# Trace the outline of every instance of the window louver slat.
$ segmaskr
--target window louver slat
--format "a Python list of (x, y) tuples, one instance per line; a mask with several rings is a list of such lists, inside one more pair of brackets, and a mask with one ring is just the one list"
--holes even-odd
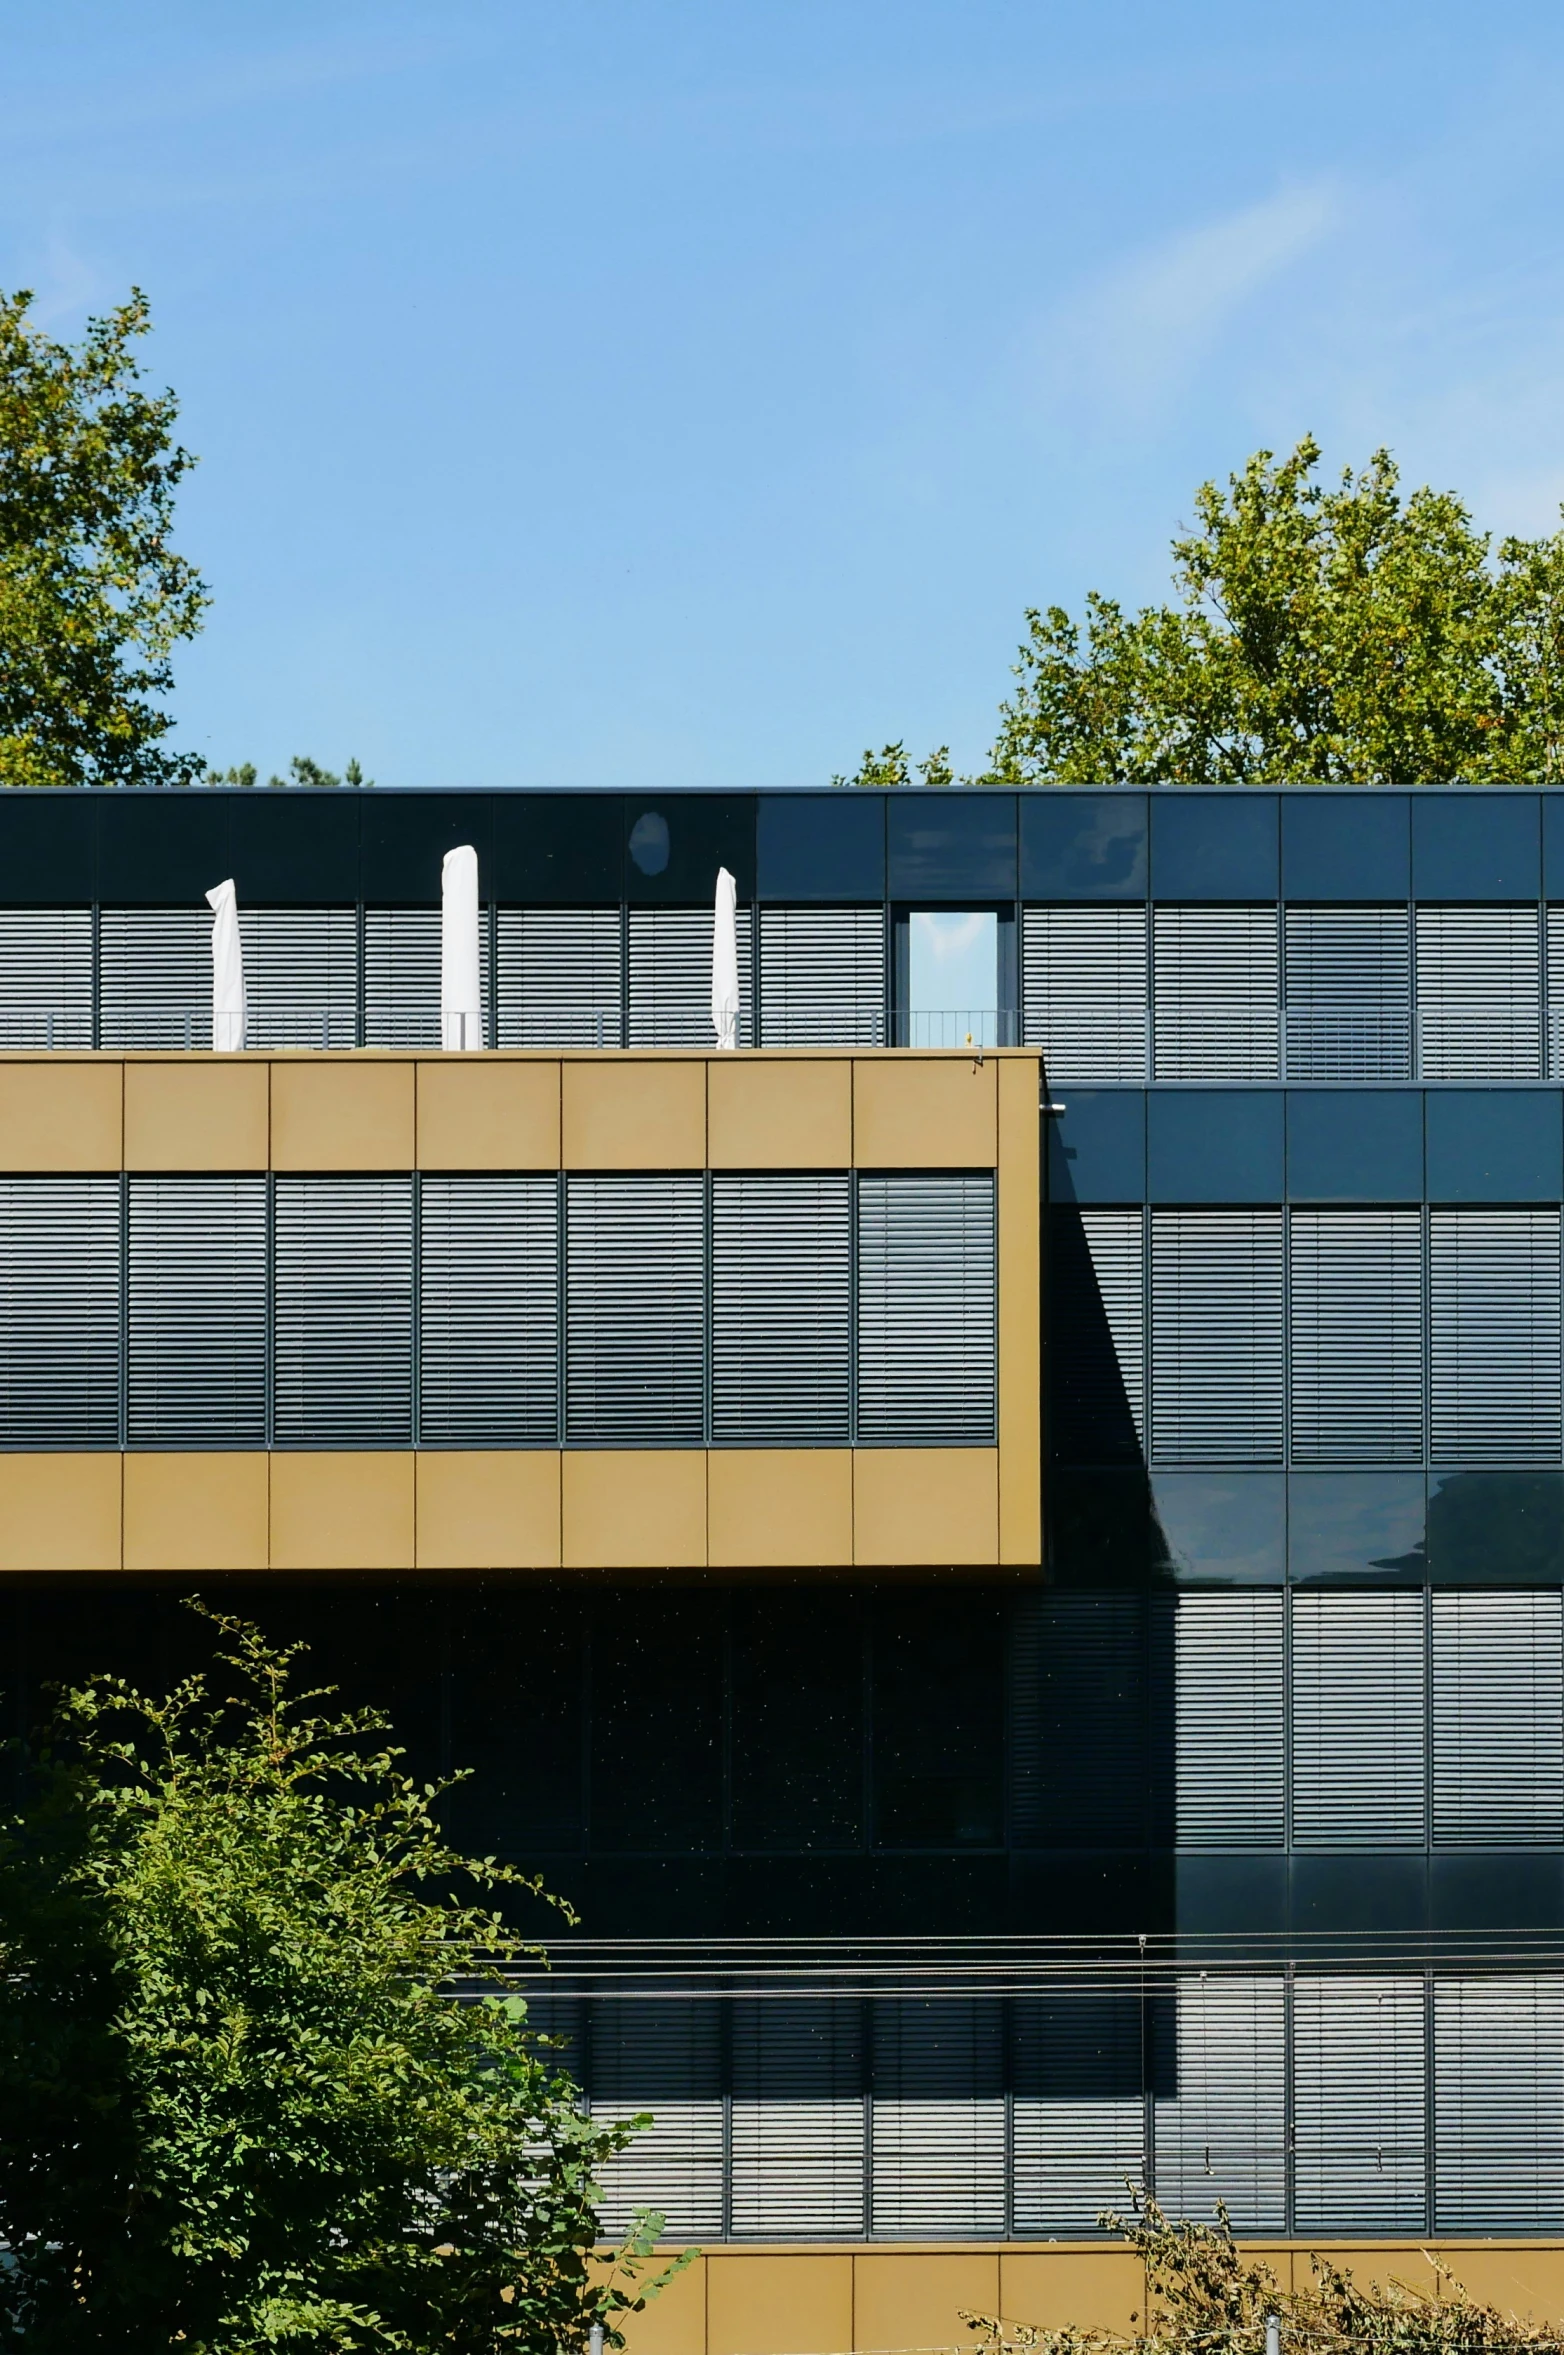
[(1022, 911), (1023, 1042), (1042, 1048), (1050, 1082), (1144, 1081), (1148, 1075), (1149, 1010), (1146, 912), (1143, 907), (1033, 906)]
[(1275, 1078), (1278, 1074), (1280, 977), (1277, 917), (1274, 907), (1163, 905), (1153, 911), (1153, 1018), (1155, 1077), (1166, 1080)]
[(1564, 2224), (1564, 1977), (1520, 1974), (1434, 1980), (1435, 2229), (1442, 2232), (1557, 2232)]
[[(437, 907), (370, 907), (364, 911), (364, 1018), (366, 1043), (372, 1046), (438, 1049), (441, 1045), (441, 910)], [(490, 943), (486, 909), (479, 907), (480, 993), (485, 1010), (490, 1004)]]
[(264, 1178), (131, 1178), (129, 1186), (129, 1323), (128, 1442), (133, 1446), (174, 1449), (265, 1446), (266, 1439), (266, 1187)]
[(1096, 2231), (1098, 2214), (1121, 2203), (1126, 2179), (1139, 2183), (1146, 2179), (1141, 2005), (1134, 1997), (1074, 1995), (1059, 1999), (1022, 1999), (1015, 2004), (1012, 2031), (1015, 2080), (1013, 2103), (1013, 2221), (1020, 2235), (1087, 2237)]
[(1152, 1213), (1152, 1426), (1154, 1458), (1162, 1462), (1280, 1464), (1283, 1450), (1284, 1341), (1282, 1224), (1280, 1211), (1157, 1210)]
[(409, 1179), (284, 1177), (275, 1182), (275, 1437), (281, 1447), (407, 1446), (411, 1440), (412, 1205)]
[(1005, 2129), (1001, 2015), (998, 2005), (964, 1998), (908, 1999), (879, 2001), (874, 2007), (873, 2228), (877, 2234), (906, 2237), (996, 2238), (1004, 2227)]
[(1552, 1080), (1564, 1079), (1564, 906), (1549, 906), (1546, 911), (1547, 1075)]
[(582, 1047), (618, 1048), (623, 1042), (623, 944), (620, 912), (617, 907), (567, 908), (501, 907), (498, 911), (498, 1045), (513, 1048)]
[[(715, 1034), (711, 1016), (714, 908), (710, 905), (695, 908), (632, 908), (629, 913), (629, 1042), (630, 1046), (687, 1046), (712, 1048)], [(740, 906), (736, 915), (740, 1002), (737, 1043), (744, 1047), (753, 1044), (751, 969), (751, 909)]]
[(93, 1042), (92, 918), (89, 908), (10, 908), (0, 911), (0, 1047), (31, 1049), (89, 1049)]
[(204, 908), (103, 907), (100, 917), (100, 1039), (105, 1050), (210, 1049), (213, 971), (211, 957), (212, 915)]
[(1046, 1297), (1052, 1343), (1049, 1354), (1051, 1450), (1058, 1461), (1086, 1464), (1135, 1463), (1143, 1457), (1145, 1433), (1144, 1212), (1140, 1209), (1058, 1209), (1050, 1213), (1050, 1257)]
[(1435, 1209), (1430, 1212), (1431, 1452), (1435, 1462), (1556, 1463), (1561, 1441), (1560, 1332), (1560, 1213), (1554, 1209)]
[(849, 1179), (835, 1173), (811, 1176), (717, 1174), (712, 1181), (713, 1362), (712, 1373), (712, 1434), (715, 1444), (841, 1445), (850, 1437), (851, 1275), (851, 1209)]
[(1423, 1595), (1419, 1593), (1295, 1593), (1292, 1597), (1293, 1844), (1299, 1849), (1379, 1849), (1422, 1845), (1425, 1837), (1425, 1757), (1426, 1717)]
[(1162, 1784), (1170, 1731), (1172, 1680), (1168, 1672), (1168, 1626), (1164, 1607), (1135, 1594), (1055, 1594), (1018, 1597), (1010, 1640), (1010, 1719), (1011, 1823), (1016, 1842), (1043, 1846), (1130, 1847), (1160, 1843), (1161, 1827), (1148, 1825), (1148, 1806), (1159, 1799), (1147, 1776)]
[(1238, 2231), (1279, 2231), (1285, 2224), (1285, 2029), (1283, 1985), (1276, 1976), (1203, 1975), (1180, 1978), (1173, 2009), (1176, 2040), (1176, 2095), (1156, 2101), (1154, 2113), (1154, 2167), (1156, 2196), (1170, 2214), (1200, 2221), (1213, 2221), (1217, 2199), (1225, 2201)]
[(424, 1177), (420, 1219), (420, 1435), (424, 1445), (444, 1447), (543, 1447), (557, 1444), (558, 1195), (555, 1179), (546, 1176)]
[(1182, 1848), (1280, 1848), (1284, 1838), (1284, 1751), (1283, 1598), (1277, 1593), (1182, 1594), (1176, 1601), (1176, 1707), (1175, 1780), (1177, 1841)]
[(71, 1177), (0, 1177), (0, 1446), (10, 1449), (114, 1449), (119, 1442), (121, 1228), (119, 1180), (111, 1176)]
[(703, 1181), (697, 1176), (570, 1177), (567, 1188), (566, 1437), (571, 1443), (607, 1445), (700, 1445), (704, 1435), (704, 1364), (705, 1230)]
[(241, 908), (239, 914), (247, 1009), (245, 1044), (256, 1049), (294, 1047), (343, 1049), (355, 1045), (357, 1032), (358, 962), (357, 914), (353, 907)]
[(1426, 2172), (1424, 1987), (1421, 1978), (1402, 1974), (1298, 1975), (1293, 1992), (1295, 2231), (1417, 2233), (1426, 2227)]
[(1422, 1462), (1424, 1442), (1422, 1219), (1417, 1209), (1392, 1210), (1292, 1211), (1290, 1242), (1291, 1336), (1291, 1451), (1293, 1463)]
[(1406, 907), (1291, 906), (1284, 911), (1284, 1027), (1286, 1072), (1290, 1078), (1325, 1080), (1407, 1079), (1412, 1073), (1411, 925)]
[(720, 2237), (723, 2227), (723, 2118), (720, 2025), (716, 2006), (708, 2002), (625, 1998), (596, 2001), (590, 2006), (588, 2086), (592, 2116), (599, 2122), (621, 2122), (650, 2111), (655, 2123), (603, 2168), (603, 2223), (608, 2236), (616, 2239), (631, 2229), (637, 2209), (654, 2207), (663, 2211), (671, 2239)]
[(861, 1177), (859, 1190), (858, 1441), (867, 1445), (992, 1443), (995, 1433), (995, 1214), (992, 1176), (895, 1175)]
[(1435, 1843), (1448, 1846), (1554, 1846), (1564, 1840), (1564, 1611), (1559, 1592), (1435, 1592), (1432, 1596), (1433, 1745), (1433, 1828)]
[(884, 913), (877, 907), (804, 907), (766, 906), (759, 913), (761, 1039), (765, 1045), (851, 1044), (884, 1045), (886, 1038), (886, 966)]
[(861, 2006), (837, 2001), (779, 1998), (735, 2003), (731, 2028), (733, 2060), (731, 2226), (738, 2239), (862, 2237), (868, 2225), (865, 2209), (863, 2057), (860, 2047)]
[(1537, 908), (1529, 907), (1427, 905), (1415, 910), (1418, 1071), (1426, 1079), (1519, 1079), (1539, 1077), (1542, 1067), (1541, 981)]

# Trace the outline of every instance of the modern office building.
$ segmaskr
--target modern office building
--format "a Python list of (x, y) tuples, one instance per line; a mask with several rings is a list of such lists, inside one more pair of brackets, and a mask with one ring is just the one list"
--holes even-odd
[[(0, 798), (0, 1649), (15, 1728), (48, 1679), (106, 1663), (155, 1677), (184, 1660), (192, 1585), (311, 1640), (348, 1690), (390, 1706), (421, 1768), (475, 1767), (458, 1831), (542, 1871), (582, 1916), (539, 2000), (596, 2107), (657, 2116), (611, 2189), (615, 2218), (646, 2201), (710, 2253), (643, 2329), (646, 2349), (926, 2344), (954, 2335), (956, 2304), (1091, 2321), (1140, 2304), (1092, 2236), (1128, 2176), (1274, 2244), (1398, 2247), (1480, 2239), (1464, 2270), (1506, 2304), (1564, 2301), (1564, 795), (1417, 793), (15, 794)], [(479, 854), (487, 1053), (439, 1053), (440, 858), (464, 841)], [(236, 879), (251, 1015), (244, 1053), (211, 1055), (208, 887)], [(740, 1049), (710, 1051), (711, 906), (719, 864), (739, 881)]]

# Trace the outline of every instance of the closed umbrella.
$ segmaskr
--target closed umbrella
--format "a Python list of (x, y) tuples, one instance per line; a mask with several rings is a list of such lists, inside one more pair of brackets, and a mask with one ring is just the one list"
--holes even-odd
[(478, 861), (473, 846), (458, 846), (445, 855), (442, 868), (441, 997), (441, 1046), (449, 1051), (480, 1050), (484, 1047), (479, 955)]
[(215, 1051), (235, 1051), (243, 1048), (246, 1025), (246, 1001), (235, 883), (229, 878), (205, 894), (214, 915), (211, 944), (213, 969), (212, 1044)]
[(712, 1018), (718, 1050), (734, 1050), (740, 1005), (736, 917), (736, 880), (726, 868), (719, 868), (715, 897), (712, 971)]

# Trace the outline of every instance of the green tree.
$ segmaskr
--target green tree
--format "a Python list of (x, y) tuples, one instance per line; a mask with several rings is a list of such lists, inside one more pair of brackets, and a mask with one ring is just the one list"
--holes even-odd
[(200, 770), (199, 758), (163, 748), (172, 719), (159, 700), (171, 684), (170, 652), (197, 631), (209, 596), (195, 569), (168, 546), (175, 488), (194, 461), (173, 439), (175, 396), (142, 392), (133, 346), (150, 327), (147, 300), (135, 289), (127, 303), (89, 323), (77, 348), (51, 341), (30, 320), (31, 293), (0, 294), (0, 786), (154, 785), (188, 783)]
[[(877, 753), (871, 748), (865, 749), (858, 769), (850, 775), (835, 774), (830, 781), (834, 787), (904, 787), (912, 783), (914, 765), (909, 761), (903, 740), (885, 746)], [(940, 746), (915, 766), (922, 783), (927, 788), (945, 788), (957, 782), (950, 763), (948, 746)]]
[[(373, 788), (374, 780), (366, 777), (357, 758), (349, 758), (341, 775), (331, 772), (308, 756), (295, 756), (290, 760), (288, 780), (274, 774), (266, 782), (270, 789), (285, 789), (289, 783), (302, 787), (368, 789)], [(209, 786), (228, 786), (251, 790), (259, 783), (256, 763), (246, 762), (223, 771), (207, 769), (203, 781)]]
[[(596, 2171), (634, 2129), (594, 2127), (499, 1972), (527, 1952), (485, 1899), (503, 1882), (538, 1895), (534, 1880), (451, 1852), (435, 1818), (442, 1788), (409, 1781), (378, 1713), (322, 1714), (330, 1690), (294, 1692), (299, 1645), (279, 1652), (246, 1624), (217, 1616), (223, 1684), (197, 1673), (160, 1701), (104, 1676), (65, 1694), (29, 1797), (0, 1839), (0, 2175), (0, 2335), (38, 2355), (238, 2354), (261, 2348), (472, 2355), (585, 2348), (590, 2324), (638, 2308), (654, 2285), (637, 2280), (659, 2218), (649, 2218), (611, 2266), (597, 2263)], [(480, 1902), (464, 1904), (452, 1885), (465, 1876)]]
[(1207, 482), (1196, 495), (1197, 528), (1172, 543), (1179, 603), (1128, 613), (1114, 599), (1089, 595), (1084, 627), (1059, 606), (1033, 611), (984, 783), (1360, 784), (1545, 781), (1564, 771), (1564, 535), (1493, 542), (1453, 494), (1423, 488), (1402, 496), (1396, 465), (1384, 450), (1332, 487), (1319, 478), (1319, 446), (1307, 437), (1285, 460), (1260, 450), (1224, 489)]

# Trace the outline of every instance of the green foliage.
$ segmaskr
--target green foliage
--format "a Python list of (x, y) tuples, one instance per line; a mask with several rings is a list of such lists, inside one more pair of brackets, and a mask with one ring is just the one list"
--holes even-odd
[[(290, 760), (288, 780), (274, 774), (266, 780), (270, 789), (285, 789), (289, 784), (319, 789), (327, 788), (371, 789), (375, 781), (366, 777), (357, 758), (349, 758), (341, 775), (334, 773), (307, 756), (295, 756)], [(253, 789), (259, 782), (256, 764), (248, 761), (223, 771), (208, 768), (202, 781), (209, 786), (224, 786)]]
[[(883, 746), (878, 753), (866, 747), (857, 771), (850, 775), (836, 774), (831, 779), (832, 787), (903, 787), (912, 783), (913, 765), (909, 762), (903, 741)], [(916, 765), (917, 774), (926, 788), (945, 788), (957, 783), (950, 763), (948, 746), (940, 746)]]
[(156, 701), (171, 684), (170, 653), (178, 641), (195, 635), (209, 597), (194, 568), (168, 547), (175, 487), (194, 460), (173, 441), (175, 397), (140, 392), (133, 344), (150, 326), (147, 302), (137, 290), (105, 318), (90, 320), (78, 348), (52, 342), (29, 321), (30, 293), (0, 294), (0, 786), (154, 785), (190, 782), (200, 762), (160, 745), (172, 722)]
[(590, 2324), (636, 2309), (657, 2285), (639, 2280), (656, 2217), (608, 2264), (598, 2263), (595, 2173), (635, 2128), (592, 2126), (498, 1969), (526, 1953), (491, 1902), (503, 1883), (540, 1895), (536, 1881), (450, 1851), (435, 1818), (441, 1789), (407, 1780), (378, 1713), (321, 1714), (328, 1692), (292, 1690), (299, 1645), (279, 1652), (246, 1624), (213, 1615), (222, 1643), (212, 1675), (194, 1674), (160, 1702), (104, 1676), (66, 1694), (26, 1802), (0, 1835), (0, 2233), (13, 2258), (0, 2272), (0, 2339), (38, 2354), (237, 2355), (239, 2350), (549, 2355), (586, 2346)]

